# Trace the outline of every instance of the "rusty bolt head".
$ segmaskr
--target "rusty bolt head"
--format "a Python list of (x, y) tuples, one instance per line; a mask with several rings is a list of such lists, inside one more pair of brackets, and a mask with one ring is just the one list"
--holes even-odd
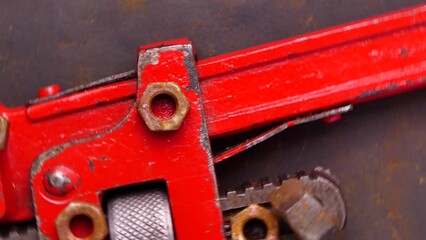
[(232, 238), (234, 240), (246, 240), (244, 233), (244, 226), (251, 220), (260, 220), (265, 224), (267, 231), (266, 235), (264, 239), (267, 240), (279, 240), (279, 227), (278, 220), (273, 213), (269, 210), (256, 204), (252, 204), (231, 218), (231, 222)]
[[(337, 220), (330, 211), (331, 210), (325, 208), (322, 204), (309, 190), (307, 184), (314, 180), (308, 180), (304, 182), (299, 179), (290, 179), (285, 182), (271, 195), (270, 199), (272, 207), (280, 214), (293, 230), (300, 239), (320, 239), (326, 236), (331, 236), (335, 237), (339, 230)], [(336, 198), (332, 192), (328, 191), (326, 196), (332, 199)], [(331, 184), (328, 181), (327, 184)]]
[[(144, 120), (148, 128), (152, 131), (168, 131), (175, 130), (179, 129), (185, 117), (189, 110), (189, 103), (181, 89), (177, 83), (173, 82), (156, 82), (148, 84), (140, 100), (138, 111)], [(160, 94), (164, 94), (168, 95), (173, 98), (176, 104), (176, 109), (174, 113), (171, 118), (164, 119), (160, 118), (153, 113), (151, 108), (151, 104), (154, 98)]]
[(51, 168), (47, 171), (44, 177), (43, 182), (45, 188), (47, 192), (55, 196), (60, 197), (64, 196), (69, 193), (77, 187), (79, 183), (80, 179), (79, 175), (73, 170), (65, 166), (60, 165)]
[[(86, 202), (76, 201), (69, 204), (58, 216), (55, 222), (59, 240), (81, 240), (85, 239), (98, 240), (104, 239), (108, 232), (106, 221), (105, 217), (100, 207)], [(74, 217), (80, 216), (81, 215), (87, 216), (93, 223), (93, 231), (90, 236), (83, 238), (75, 237), (70, 228), (70, 224)]]
[(270, 197), (270, 201), (273, 207), (282, 211), (285, 211), (296, 203), (303, 197), (307, 190), (306, 189), (302, 182), (298, 179), (292, 178), (293, 179), (289, 179), (282, 184), (279, 189), (278, 189), (273, 193), (272, 193)]
[(2, 116), (0, 116), (0, 150), (3, 150), (5, 148), (6, 144), (8, 128), (8, 120)]

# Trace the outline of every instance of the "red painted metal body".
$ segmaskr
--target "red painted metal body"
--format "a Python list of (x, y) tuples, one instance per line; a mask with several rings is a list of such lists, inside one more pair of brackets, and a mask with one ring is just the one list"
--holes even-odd
[[(200, 93), (194, 90), (180, 50), (161, 53), (159, 61), (165, 65), (147, 64), (145, 71), (139, 71), (136, 78), (97, 87), (23, 107), (10, 109), (0, 106), (0, 112), (9, 122), (9, 127), (6, 147), (0, 153), (0, 216), (2, 222), (14, 222), (34, 218), (35, 208), (39, 219), (39, 226), (43, 234), (55, 239), (54, 218), (71, 200), (85, 200), (97, 204), (101, 203), (103, 193), (109, 189), (130, 184), (156, 180), (166, 181), (170, 197), (177, 236), (182, 239), (215, 239), (221, 238), (220, 226), (221, 222), (220, 212), (215, 202), (216, 194), (212, 159), (209, 154), (207, 137), (217, 137), (236, 133), (269, 123), (291, 118), (332, 107), (359, 103), (417, 88), (426, 86), (426, 4), (394, 13), (285, 40), (225, 55), (194, 62), (194, 72), (198, 72)], [(137, 112), (135, 106), (147, 82), (178, 81), (191, 104), (190, 112), (179, 130), (171, 133), (150, 132)], [(77, 189), (64, 197), (54, 197), (45, 192), (42, 179), (47, 168), (64, 163), (79, 173), (82, 179)], [(188, 45), (186, 39), (143, 47), (149, 49), (172, 45)], [(190, 217), (184, 207), (199, 209)], [(205, 120), (208, 136), (201, 135)], [(31, 177), (35, 196), (31, 196)], [(140, 78), (149, 80), (138, 85)]]
[[(109, 130), (71, 143), (67, 143), (58, 149), (52, 149), (34, 163), (32, 171), (33, 196), (41, 234), (52, 237), (57, 233), (53, 223), (61, 211), (73, 200), (86, 201), (97, 205), (101, 204), (102, 193), (109, 189), (143, 182), (160, 181), (166, 182), (171, 206), (176, 237), (180, 239), (223, 239), (221, 227), (221, 211), (217, 202), (216, 185), (213, 167), (213, 161), (210, 150), (198, 84), (198, 79), (190, 74), (195, 67), (193, 60), (193, 69), (184, 63), (189, 58), (193, 59), (191, 46), (185, 41), (178, 41), (169, 48), (150, 48), (140, 50), (138, 69), (138, 82), (137, 99), (139, 99), (148, 83), (171, 81), (179, 84), (190, 103), (190, 111), (179, 131), (165, 132), (151, 132), (146, 126), (137, 109), (137, 103), (133, 105), (126, 115)], [(43, 186), (43, 179), (49, 168), (64, 164), (79, 173), (81, 178), (80, 184), (72, 195), (68, 195), (64, 198), (58, 198), (45, 193)], [(150, 58), (154, 54), (158, 54), (158, 58)], [(197, 219), (196, 223), (187, 219)], [(187, 211), (193, 208), (197, 211)]]

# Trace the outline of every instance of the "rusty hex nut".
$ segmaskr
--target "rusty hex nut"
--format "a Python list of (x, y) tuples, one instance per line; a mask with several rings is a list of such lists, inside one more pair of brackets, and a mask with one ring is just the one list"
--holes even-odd
[[(105, 238), (108, 233), (107, 225), (106, 220), (101, 208), (95, 205), (85, 202), (78, 201), (74, 201), (67, 206), (58, 216), (55, 222), (58, 236), (59, 240), (101, 240)], [(93, 231), (90, 236), (83, 238), (75, 237), (70, 228), (70, 225), (73, 218), (80, 215), (83, 215), (88, 217), (93, 223)]]
[(231, 222), (232, 240), (245, 240), (247, 239), (244, 234), (244, 226), (251, 220), (260, 220), (265, 224), (267, 232), (264, 240), (279, 240), (279, 225), (277, 217), (273, 214), (270, 210), (256, 204), (252, 204), (231, 218)]
[[(178, 84), (174, 82), (154, 82), (148, 84), (140, 100), (138, 109), (140, 114), (144, 120), (148, 128), (152, 131), (167, 131), (178, 130), (183, 122), (189, 110), (190, 105), (187, 99)], [(151, 105), (153, 99), (160, 94), (164, 94), (168, 95), (173, 98), (176, 104), (176, 109), (172, 117), (167, 119), (163, 119), (158, 117), (152, 112)]]

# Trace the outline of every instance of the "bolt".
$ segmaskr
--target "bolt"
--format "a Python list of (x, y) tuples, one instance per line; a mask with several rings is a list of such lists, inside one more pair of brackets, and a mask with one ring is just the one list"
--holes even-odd
[(281, 187), (272, 194), (270, 198), (271, 204), (286, 221), (300, 239), (305, 240), (318, 240), (330, 235), (337, 236), (335, 233), (340, 231), (337, 220), (312, 194), (304, 183), (298, 179), (290, 179), (281, 185)]
[(47, 171), (44, 178), (44, 186), (46, 191), (55, 196), (61, 197), (66, 195), (76, 188), (79, 183), (79, 175), (73, 170), (65, 166), (55, 166)]
[(61, 89), (59, 85), (55, 84), (53, 84), (39, 89), (38, 96), (40, 98), (42, 98), (50, 96), (55, 95), (61, 92)]
[(3, 150), (5, 148), (6, 144), (8, 128), (8, 120), (5, 118), (1, 116), (0, 117), (0, 150)]

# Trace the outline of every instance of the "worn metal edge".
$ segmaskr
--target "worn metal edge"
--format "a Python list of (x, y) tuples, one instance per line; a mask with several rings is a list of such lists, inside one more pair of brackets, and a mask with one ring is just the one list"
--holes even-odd
[(40, 98), (35, 99), (28, 101), (28, 105), (33, 105), (53, 100), (57, 99), (76, 93), (94, 88), (99, 87), (110, 84), (127, 80), (136, 77), (136, 72), (135, 70), (131, 70), (121, 73), (117, 74), (104, 78), (85, 84), (74, 87), (60, 92), (60, 93), (51, 96)]

